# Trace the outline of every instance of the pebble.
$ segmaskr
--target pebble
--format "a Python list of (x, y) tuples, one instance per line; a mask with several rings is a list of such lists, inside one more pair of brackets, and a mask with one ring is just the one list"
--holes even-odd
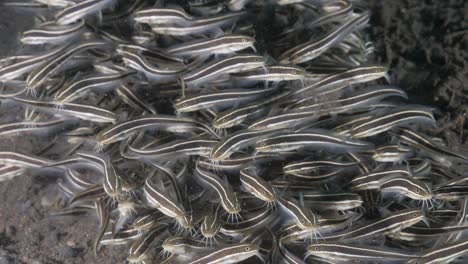
[(41, 206), (44, 207), (49, 208), (53, 206), (54, 205), (54, 201), (53, 197), (50, 197), (46, 195), (41, 198)]
[(70, 240), (66, 242), (66, 245), (70, 247), (76, 247), (76, 243), (74, 241)]

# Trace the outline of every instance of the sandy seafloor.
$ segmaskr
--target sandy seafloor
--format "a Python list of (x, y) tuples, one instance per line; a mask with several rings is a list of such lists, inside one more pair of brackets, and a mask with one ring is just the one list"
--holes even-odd
[[(460, 117), (468, 106), (465, 101), (468, 96), (468, 20), (468, 4), (462, 0), (398, 0), (384, 1), (369, 1), (373, 14), (369, 31), (375, 44), (377, 61), (389, 65), (393, 83), (408, 91), (412, 102), (438, 107), (442, 123), (448, 126), (446, 133), (459, 134), (461, 128), (453, 121)], [(0, 183), (0, 264), (21, 263), (39, 264), (110, 263), (123, 263), (126, 256), (125, 247), (105, 247), (96, 258), (91, 250), (94, 236), (97, 230), (97, 219), (93, 215), (61, 218), (51, 217), (50, 212), (54, 210), (56, 202), (60, 199), (61, 193), (56, 183), (57, 178), (49, 175), (34, 176), (22, 175), (10, 181)], [(31, 27), (33, 22), (30, 16), (25, 16), (0, 6), (0, 57), (12, 54), (17, 46), (19, 32)], [(30, 142), (17, 142), (3, 138), (0, 142), (0, 148), (11, 147), (27, 152)], [(466, 136), (462, 134), (461, 141), (453, 144), (463, 146), (466, 142)]]

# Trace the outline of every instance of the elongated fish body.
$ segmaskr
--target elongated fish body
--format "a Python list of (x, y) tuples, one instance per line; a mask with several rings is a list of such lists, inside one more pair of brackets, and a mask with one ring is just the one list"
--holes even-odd
[(195, 56), (204, 56), (214, 54), (229, 54), (246, 49), (246, 48), (253, 47), (254, 43), (254, 39), (248, 36), (238, 35), (233, 34), (206, 40), (206, 39), (187, 42), (168, 48), (166, 52), (175, 56), (186, 56), (190, 57)]
[(107, 7), (113, 4), (115, 0), (86, 0), (67, 7), (61, 11), (56, 14), (55, 18), (57, 23), (63, 25), (69, 24), (74, 22), (91, 14), (94, 14)]
[(283, 63), (288, 63), (290, 62), (296, 64), (302, 63), (313, 59), (317, 57), (330, 47), (338, 42), (358, 27), (368, 22), (369, 18), (369, 13), (364, 13), (338, 27), (335, 31), (328, 35), (316, 41), (307, 42), (292, 49), (286, 52), (281, 57), (280, 61)]
[(270, 89), (228, 89), (216, 92), (211, 93), (188, 96), (178, 99), (174, 106), (177, 112), (191, 112), (203, 109), (212, 108), (220, 110), (224, 110), (234, 105), (242, 104), (256, 100), (262, 98), (272, 92), (275, 89)]
[(44, 64), (52, 58), (54, 58), (60, 55), (67, 46), (62, 46), (49, 51), (44, 54), (24, 58), (16, 59), (9, 64), (0, 68), (0, 80), (5, 81), (14, 79)]
[(270, 152), (287, 151), (311, 148), (326, 148), (332, 151), (337, 151), (339, 152), (351, 150), (360, 150), (372, 148), (372, 144), (365, 142), (352, 140), (318, 130), (308, 130), (310, 131), (294, 132), (287, 132), (262, 139), (256, 142), (255, 148), (259, 152)]
[(257, 68), (264, 66), (264, 60), (261, 56), (255, 55), (237, 55), (230, 57), (213, 62), (207, 65), (194, 70), (190, 72), (183, 76), (183, 80), (187, 86), (200, 85), (230, 73), (234, 73)]
[(52, 44), (55, 45), (64, 43), (75, 38), (83, 31), (85, 24), (84, 19), (74, 24), (59, 26), (49, 23), (45, 25), (41, 25), (38, 29), (34, 29), (24, 32), (21, 37), (20, 41), (25, 44), (32, 45)]
[(191, 23), (185, 24), (174, 24), (154, 25), (151, 27), (154, 32), (160, 34), (164, 35), (177, 36), (184, 36), (196, 34), (205, 33), (210, 31), (214, 28), (221, 27), (231, 22), (239, 19), (246, 12), (241, 11), (239, 12), (233, 12), (219, 15), (211, 17), (192, 20)]
[(49, 101), (43, 101), (32, 99), (23, 98), (15, 97), (13, 100), (22, 104), (30, 106), (34, 108), (42, 111), (59, 115), (67, 116), (84, 120), (87, 120), (98, 123), (116, 123), (116, 117), (114, 113), (105, 109), (89, 105), (70, 103), (64, 103), (60, 104), (60, 107), (57, 107), (57, 103)]
[(394, 252), (396, 251), (375, 248), (350, 245), (335, 243), (314, 243), (307, 247), (308, 251), (307, 255), (309, 256), (312, 255), (331, 260), (338, 261), (354, 260), (358, 259), (363, 260), (389, 260), (393, 259), (400, 260), (408, 260), (416, 256), (414, 254), (406, 253)]
[(188, 132), (199, 128), (203, 129), (203, 126), (199, 123), (192, 119), (172, 116), (168, 115), (150, 115), (130, 120), (117, 124), (102, 131), (97, 135), (96, 140), (104, 145), (113, 143), (127, 138), (131, 135), (138, 131), (153, 130), (157, 130), (177, 132)]
[(164, 24), (169, 23), (174, 23), (183, 25), (187, 25), (191, 23), (195, 19), (189, 15), (180, 7), (177, 6), (172, 8), (155, 8), (141, 9), (134, 13), (134, 20), (139, 23), (144, 23), (152, 25)]
[(224, 264), (236, 263), (249, 258), (258, 254), (258, 246), (254, 244), (250, 243), (239, 243), (237, 244), (233, 244), (211, 252), (206, 254), (198, 259), (193, 260), (188, 263), (193, 264), (217, 264), (226, 263)]

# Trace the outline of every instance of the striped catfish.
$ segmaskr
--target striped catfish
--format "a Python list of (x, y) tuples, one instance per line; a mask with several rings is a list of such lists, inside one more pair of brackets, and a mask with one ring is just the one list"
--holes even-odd
[(345, 19), (353, 15), (353, 6), (351, 1), (335, 1), (337, 2), (332, 2), (324, 4), (321, 9), (325, 12), (317, 18), (311, 21), (304, 24), (304, 27), (309, 29), (326, 24), (340, 20)]
[(468, 185), (441, 185), (443, 186), (438, 186), (433, 190), (435, 198), (447, 201), (456, 201), (468, 197)]
[(77, 172), (77, 171), (73, 169), (67, 168), (66, 173), (66, 178), (68, 182), (76, 188), (83, 190), (91, 187), (95, 184), (93, 182), (86, 180), (84, 176), (86, 174), (81, 174)]
[(400, 177), (394, 177), (382, 182), (379, 187), (382, 194), (391, 193), (396, 193), (410, 198), (416, 200), (423, 200), (421, 201), (431, 200), (434, 196), (434, 195), (430, 187), (425, 183), (416, 179), (408, 177), (404, 177), (398, 176)]
[(67, 121), (63, 119), (57, 118), (59, 119), (55, 119), (43, 121), (36, 121), (38, 120), (29, 121), (17, 122), (0, 125), (0, 136), (10, 136), (24, 134), (44, 135), (48, 135), (52, 132), (57, 131), (60, 129), (65, 129), (66, 127)]
[(402, 166), (397, 166), (393, 168), (387, 168), (377, 167), (373, 170), (371, 172), (360, 175), (351, 180), (350, 185), (351, 183), (351, 189), (356, 190), (360, 190), (373, 189), (378, 188), (381, 184), (389, 179), (400, 176), (407, 177), (411, 177), (411, 171), (409, 171), (409, 168)]
[(115, 123), (117, 119), (116, 115), (112, 112), (108, 110), (90, 105), (73, 103), (61, 103), (59, 105), (51, 100), (45, 101), (34, 99), (29, 99), (25, 97), (15, 97), (11, 99), (21, 104), (32, 107), (34, 109), (61, 116), (65, 116), (89, 121), (99, 123)]
[(52, 161), (47, 159), (28, 154), (23, 154), (18, 152), (8, 151), (0, 151), (0, 164), (2, 165), (19, 167), (24, 168), (41, 168), (49, 165)]
[(311, 129), (298, 132), (292, 132), (288, 131), (282, 132), (268, 136), (267, 137), (257, 141), (254, 148), (259, 152), (279, 152), (306, 149), (318, 149), (322, 150), (325, 149), (331, 152), (341, 152), (365, 150), (374, 148), (371, 143), (349, 139), (343, 137), (326, 131), (327, 130)]
[(383, 249), (372, 247), (351, 245), (339, 243), (314, 243), (306, 247), (308, 252), (307, 251), (306, 257), (312, 256), (316, 256), (322, 258), (334, 261), (356, 261), (360, 260), (367, 261), (375, 261), (380, 260), (384, 261), (389, 260), (408, 260), (415, 257), (415, 254), (399, 252), (388, 248)]
[[(362, 218), (363, 214), (359, 213), (348, 212), (344, 215), (331, 214), (329, 215), (325, 214), (320, 216), (318, 220), (320, 226), (316, 233), (320, 234), (323, 233), (320, 239), (326, 239), (328, 233), (338, 232), (342, 230), (350, 227), (356, 221)], [(281, 229), (279, 233), (279, 239), (281, 243), (291, 243), (298, 242), (302, 240), (312, 239), (310, 231), (305, 230), (294, 224), (288, 225)], [(317, 236), (315, 239), (319, 239)]]
[(468, 229), (468, 225), (464, 224), (458, 225), (460, 224), (452, 223), (445, 226), (437, 227), (433, 227), (411, 226), (406, 228), (398, 232), (389, 236), (395, 239), (407, 241), (423, 242), (432, 242), (438, 239), (443, 235), (463, 232)]
[(214, 80), (220, 77), (225, 76), (230, 73), (234, 73), (262, 67), (266, 64), (263, 57), (258, 55), (251, 55), (241, 54), (214, 61), (196, 69), (184, 75), (182, 79), (186, 86), (191, 87), (201, 85)]
[(249, 258), (253, 256), (257, 256), (261, 258), (259, 251), (259, 247), (255, 244), (251, 243), (234, 243), (225, 246), (219, 249), (215, 250), (200, 257), (190, 261), (189, 264), (226, 264), (237, 263)]
[(273, 111), (270, 111), (269, 115), (265, 117), (260, 118), (251, 123), (247, 128), (255, 130), (270, 129), (274, 129), (289, 128), (297, 132), (307, 129), (318, 127), (323, 127), (324, 124), (330, 123), (333, 119), (331, 115), (327, 115), (330, 113), (319, 112), (315, 110), (301, 109), (290, 109), (284, 108), (283, 109), (284, 105), (273, 106)]
[(94, 241), (93, 248), (96, 257), (99, 250), (100, 242), (105, 233), (106, 230), (110, 222), (110, 214), (113, 208), (112, 207), (107, 197), (101, 197), (97, 199), (96, 199), (94, 203), (99, 221), (99, 231)]
[(106, 193), (111, 197), (115, 197), (119, 196), (122, 192), (122, 185), (120, 175), (118, 175), (116, 170), (109, 157), (105, 155), (101, 154), (97, 155), (98, 154), (84, 152), (80, 152), (76, 155), (83, 158), (95, 163), (99, 165), (102, 169), (104, 176), (103, 186)]
[(206, 57), (207, 55), (218, 54), (229, 54), (249, 48), (253, 48), (254, 46), (255, 39), (251, 37), (247, 36), (234, 34), (229, 34), (231, 35), (226, 35), (209, 39), (205, 39), (190, 41), (168, 47), (165, 51), (170, 54), (175, 56), (192, 57)]
[(96, 141), (100, 144), (106, 145), (126, 139), (137, 132), (149, 130), (166, 131), (176, 133), (182, 133), (200, 130), (209, 133), (216, 137), (218, 137), (216, 133), (212, 132), (212, 130), (202, 123), (190, 118), (185, 118), (168, 115), (161, 115), (157, 114), (155, 115), (149, 115), (127, 120), (109, 127), (101, 131), (96, 137)]
[(214, 163), (210, 158), (200, 157), (198, 164), (202, 167), (206, 169), (212, 169), (216, 171), (223, 171), (234, 172), (246, 167), (251, 166), (258, 164), (267, 164), (273, 161), (278, 160), (284, 159), (284, 157), (282, 156), (269, 153), (262, 154), (261, 152), (257, 154), (246, 154), (248, 155), (240, 154), (234, 154), (229, 157), (229, 159), (217, 160)]
[(406, 146), (400, 145), (395, 145), (397, 144), (393, 145), (387, 145), (377, 148), (376, 149), (372, 157), (375, 161), (382, 162), (389, 162), (396, 163), (400, 162), (409, 158), (414, 154), (414, 150), (411, 148)]
[(186, 229), (193, 229), (191, 218), (186, 211), (182, 205), (165, 190), (164, 184), (160, 180), (153, 176), (154, 177), (149, 177), (145, 180), (144, 191), (145, 196), (151, 206), (157, 209), (167, 216), (176, 220), (179, 226)]
[(327, 237), (327, 239), (332, 239), (337, 238), (341, 240), (357, 240), (365, 238), (374, 236), (379, 234), (394, 233), (399, 231), (405, 228), (413, 225), (420, 221), (425, 220), (425, 215), (421, 210), (417, 209), (402, 209), (404, 210), (395, 211), (390, 215), (360, 227), (352, 229), (353, 230), (343, 232), (343, 233)]
[(289, 163), (283, 166), (283, 172), (288, 175), (292, 175), (297, 177), (306, 178), (311, 174), (315, 175), (317, 174), (312, 172), (318, 172), (324, 170), (327, 172), (332, 171), (341, 172), (341, 169), (351, 169), (359, 164), (355, 162), (347, 162), (327, 160), (318, 160), (310, 161), (304, 160), (306, 161), (298, 161)]
[(415, 132), (408, 129), (400, 128), (395, 131), (396, 136), (404, 143), (428, 153), (430, 157), (445, 165), (451, 165), (453, 161), (451, 160), (463, 161), (468, 161), (468, 156), (451, 151), (444, 147), (437, 144), (431, 140), (425, 135), (421, 133)]
[(278, 248), (279, 246), (279, 253), (285, 262), (281, 262), (279, 263), (296, 264), (306, 264), (306, 263), (302, 258), (295, 255), (292, 251), (288, 249), (287, 245), (282, 243), (280, 239), (279, 243)]
[(84, 30), (85, 25), (85, 21), (82, 20), (74, 24), (66, 25), (56, 25), (54, 22), (44, 23), (39, 26), (39, 28), (26, 31), (22, 33), (20, 41), (24, 44), (32, 45), (55, 44), (62, 44), (75, 38)]
[(108, 91), (116, 88), (121, 81), (125, 78), (133, 74), (133, 72), (125, 72), (116, 74), (88, 76), (83, 77), (76, 81), (71, 82), (64, 86), (55, 93), (54, 98), (56, 102), (70, 102), (76, 99), (81, 97), (85, 94), (91, 91), (95, 90), (99, 90)]
[(432, 249), (426, 253), (422, 254), (407, 262), (407, 264), (431, 264), (450, 263), (454, 260), (458, 258), (467, 254), (468, 252), (468, 240), (462, 240), (457, 242), (448, 244), (443, 244), (437, 247)]
[(162, 224), (152, 229), (133, 242), (129, 249), (127, 260), (131, 263), (139, 263), (144, 260), (152, 256), (155, 244), (166, 231), (167, 225)]
[(269, 111), (270, 108), (267, 106), (271, 106), (290, 95), (290, 90), (285, 92), (281, 92), (277, 94), (272, 95), (266, 98), (237, 108), (225, 110), (225, 111), (217, 113), (215, 118), (212, 123), (213, 127), (220, 129), (225, 128), (229, 128), (240, 124), (251, 117), (260, 115)]
[(261, 139), (265, 137), (278, 132), (280, 130), (241, 130), (225, 137), (216, 144), (211, 151), (209, 157), (213, 161), (217, 161), (229, 159), (230, 156), (237, 151), (248, 146)]
[(147, 113), (153, 114), (157, 114), (156, 110), (153, 106), (146, 102), (144, 102), (140, 95), (137, 95), (134, 90), (135, 86), (134, 87), (130, 87), (123, 83), (115, 90), (115, 91), (118, 96), (126, 103), (132, 107)]
[(66, 7), (70, 6), (74, 4), (74, 1), (70, 0), (35, 0), (35, 2), (41, 3), (49, 6), (58, 7)]
[(241, 105), (264, 97), (273, 92), (277, 88), (267, 88), (265, 89), (261, 88), (259, 89), (228, 89), (212, 92), (190, 95), (180, 98), (178, 98), (174, 104), (174, 107), (177, 112), (191, 112), (206, 109), (213, 109), (220, 111), (230, 108), (235, 105)]
[(248, 238), (248, 236), (253, 234), (257, 231), (261, 230), (270, 225), (273, 225), (275, 220), (277, 221), (278, 219), (275, 208), (268, 207), (263, 205), (256, 209), (247, 209), (248, 213), (243, 212), (241, 215), (241, 220), (233, 223), (227, 222), (222, 225), (220, 231), (224, 235), (232, 237), (240, 237), (244, 239)]
[(174, 6), (162, 8), (149, 8), (141, 9), (137, 11), (133, 14), (133, 19), (138, 23), (144, 23), (152, 25), (175, 23), (183, 25), (187, 25), (192, 23), (195, 18), (188, 14), (179, 6)]
[(26, 80), (26, 85), (29, 90), (33, 93), (35, 93), (36, 89), (46, 82), (46, 80), (57, 72), (60, 67), (75, 55), (86, 50), (100, 48), (109, 47), (109, 43), (102, 41), (89, 41), (78, 44), (79, 45), (74, 45), (68, 48), (59, 55), (50, 59), (43, 67), (35, 69), (34, 71), (29, 74)]
[(297, 46), (287, 51), (281, 55), (279, 59), (282, 64), (292, 63), (295, 64), (303, 63), (314, 59), (319, 56), (331, 47), (335, 45), (350, 34), (354, 30), (368, 23), (370, 17), (369, 13), (366, 12), (360, 15), (359, 15), (354, 18), (347, 21), (338, 27), (332, 32), (317, 40), (312, 40)]
[(166, 65), (183, 66), (183, 59), (165, 53), (159, 50), (155, 49), (151, 49), (143, 46), (132, 44), (119, 44), (116, 49), (117, 53), (121, 54), (122, 56), (124, 52), (134, 54), (138, 54), (147, 59), (159, 65)]
[(202, 243), (202, 241), (191, 238), (179, 236), (173, 236), (166, 238), (163, 242), (161, 246), (166, 252), (170, 252), (172, 254), (182, 255), (183, 256), (192, 257), (201, 253), (211, 251), (212, 247)]
[(124, 62), (128, 67), (141, 72), (152, 82), (166, 82), (172, 80), (176, 78), (185, 71), (185, 67), (178, 65), (169, 65), (169, 67), (159, 67), (151, 63), (146, 56), (145, 58), (143, 55), (127, 51), (122, 51), (118, 53), (120, 53)]
[(110, 6), (116, 1), (113, 0), (85, 0), (67, 7), (55, 14), (55, 19), (58, 24), (64, 25), (72, 23), (89, 15), (97, 13), (101, 11), (101, 10)]
[(95, 201), (96, 199), (106, 197), (107, 195), (106, 191), (104, 189), (103, 184), (96, 184), (92, 186), (91, 186), (86, 189), (73, 193), (71, 197), (70, 196), (69, 204), (78, 203), (83, 203), (91, 201)]
[(220, 206), (216, 206), (216, 209), (212, 210), (211, 210), (204, 216), (202, 221), (200, 225), (200, 232), (203, 237), (202, 241), (205, 241), (206, 244), (210, 244), (211, 245), (213, 241), (217, 242), (216, 237), (219, 236), (219, 232), (222, 226), (222, 223), (220, 217), (221, 217), (219, 211)]
[(29, 56), (17, 58), (15, 58), (6, 65), (2, 65), (0, 68), (0, 81), (6, 81), (15, 79), (26, 73), (28, 73), (33, 70), (37, 68), (63, 53), (63, 52), (67, 47), (65, 44), (65, 46), (61, 46), (51, 50), (46, 53), (33, 56)]
[(140, 238), (143, 234), (142, 232), (130, 226), (128, 228), (124, 229), (121, 230), (117, 232), (109, 231), (106, 232), (100, 242), (101, 245), (125, 245), (134, 240)]
[[(344, 113), (342, 112), (351, 113), (355, 109), (364, 108), (368, 108), (369, 105), (388, 97), (399, 97), (407, 99), (406, 93), (402, 90), (398, 88), (389, 86), (372, 86), (372, 87), (361, 90), (355, 93), (346, 94), (341, 98), (334, 100), (327, 100), (325, 96), (323, 100), (320, 101), (321, 95), (319, 94), (296, 101), (291, 107), (302, 109), (307, 109), (330, 113)], [(317, 103), (317, 98), (319, 99)]]
[(134, 153), (136, 157), (145, 159), (158, 160), (168, 159), (179, 158), (178, 155), (189, 156), (197, 155), (204, 156), (208, 156), (212, 149), (217, 143), (218, 141), (216, 140), (200, 138), (194, 138), (192, 139), (184, 139), (172, 141), (168, 143), (154, 146), (155, 147), (143, 148), (136, 148), (132, 146), (129, 146), (130, 151)]
[(310, 231), (311, 233), (315, 233), (320, 227), (318, 217), (310, 208), (300, 205), (298, 202), (291, 198), (286, 198), (281, 196), (279, 199), (279, 203), (284, 210), (291, 216), (295, 219), (294, 223), (301, 229)]
[(176, 36), (184, 36), (197, 34), (201, 34), (209, 32), (215, 28), (218, 28), (233, 22), (237, 20), (247, 12), (244, 11), (237, 12), (233, 12), (225, 13), (206, 18), (198, 18), (191, 21), (191, 23), (185, 24), (170, 23), (154, 25), (150, 25), (153, 32), (163, 35)]
[(407, 106), (393, 109), (372, 119), (364, 121), (356, 125), (350, 129), (349, 134), (354, 138), (363, 138), (373, 136), (389, 130), (394, 127), (408, 123), (412, 123), (435, 124), (435, 120), (432, 113), (432, 109), (425, 108), (417, 106)]
[(273, 187), (265, 180), (259, 176), (257, 174), (254, 167), (248, 167), (240, 170), (240, 180), (242, 184), (246, 191), (252, 194), (259, 199), (264, 201), (269, 204), (276, 203), (278, 198), (277, 194)]
[(322, 193), (306, 192), (302, 192), (300, 195), (296, 193), (291, 195), (297, 199), (303, 199), (304, 205), (312, 209), (321, 211), (330, 210), (343, 211), (352, 209), (357, 208), (361, 206), (363, 202), (362, 198), (358, 194), (352, 193), (348, 193), (344, 192), (340, 193)]
[(242, 83), (240, 84), (248, 83), (264, 81), (269, 81), (274, 82), (285, 81), (302, 80), (306, 78), (306, 71), (302, 68), (297, 66), (283, 65), (275, 65), (273, 66), (267, 66), (263, 68), (232, 74), (231, 78), (235, 82)]
[(24, 168), (20, 166), (8, 165), (3, 165), (0, 165), (0, 182), (9, 180), (13, 178), (22, 174), (23, 174), (24, 170)]
[(293, 92), (296, 97), (307, 95), (313, 95), (319, 92), (323, 95), (332, 93), (337, 91), (345, 87), (355, 84), (367, 82), (378, 79), (383, 77), (387, 74), (388, 68), (384, 66), (380, 65), (366, 65), (357, 67), (338, 72), (338, 73), (327, 75), (319, 80), (311, 84), (298, 89)]
[(153, 211), (148, 211), (150, 212), (140, 214), (139, 216), (135, 218), (132, 224), (132, 227), (140, 231), (140, 232), (147, 231), (160, 226), (161, 225), (166, 225), (167, 223), (163, 221), (168, 219), (166, 217), (164, 214), (157, 210)]
[(208, 187), (212, 189), (216, 192), (218, 196), (220, 201), (219, 201), (223, 208), (229, 215), (229, 217), (236, 217), (241, 210), (241, 205), (238, 199), (237, 195), (233, 190), (231, 186), (226, 180), (222, 180), (219, 176), (211, 172), (201, 168), (201, 167), (197, 165), (195, 170), (198, 177), (201, 183)]

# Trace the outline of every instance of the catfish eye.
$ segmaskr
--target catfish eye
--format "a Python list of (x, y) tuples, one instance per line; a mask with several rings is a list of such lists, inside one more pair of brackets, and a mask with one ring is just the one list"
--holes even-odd
[(250, 247), (245, 247), (245, 251), (250, 251), (251, 250)]
[(417, 214), (415, 213), (414, 212), (412, 216), (414, 217), (417, 217)]
[(222, 122), (225, 123), (228, 121), (226, 119), (222, 119)]
[(305, 220), (302, 219), (300, 222), (301, 224), (305, 224)]
[(261, 191), (261, 194), (264, 195), (266, 194), (265, 191)]
[(317, 251), (319, 250), (319, 247), (314, 247), (314, 250)]
[(416, 193), (420, 193), (420, 190), (418, 189), (417, 188)]
[(248, 41), (246, 39), (242, 39), (242, 42), (245, 43)]

